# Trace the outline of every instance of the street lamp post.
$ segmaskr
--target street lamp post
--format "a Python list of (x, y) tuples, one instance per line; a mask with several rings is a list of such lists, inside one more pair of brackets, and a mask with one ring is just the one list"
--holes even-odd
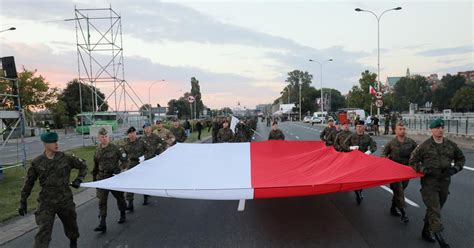
[(320, 75), (321, 93), (321, 112), (324, 112), (324, 103), (323, 86), (323, 67), (322, 67), (325, 62), (330, 62), (334, 60), (332, 59), (328, 59), (321, 62), (315, 60), (309, 59), (310, 62), (315, 62), (319, 64), (320, 66)]
[(166, 80), (162, 79), (160, 80), (158, 80), (151, 83), (149, 87), (149, 95), (148, 99), (149, 107), (149, 118), (150, 126), (152, 123), (152, 112), (151, 95), (151, 89), (154, 84), (159, 82), (163, 82)]
[(299, 87), (299, 120), (301, 123), (301, 90), (302, 86), (300, 82)]
[(0, 33), (3, 32), (16, 30), (16, 28), (14, 27), (10, 27), (10, 28), (2, 30), (0, 30)]
[[(389, 11), (400, 10), (403, 8), (401, 7), (398, 7), (394, 8), (388, 9), (384, 11), (379, 15), (375, 14), (373, 11), (356, 8), (355, 11), (360, 12), (366, 12), (370, 13), (375, 16), (375, 17), (377, 20), (377, 32), (378, 50), (378, 63), (377, 61), (378, 66), (377, 81), (378, 81), (377, 85), (378, 91), (381, 91), (380, 71), (380, 21), (382, 17), (385, 13)], [(380, 107), (378, 107), (377, 112), (377, 113), (380, 117)]]

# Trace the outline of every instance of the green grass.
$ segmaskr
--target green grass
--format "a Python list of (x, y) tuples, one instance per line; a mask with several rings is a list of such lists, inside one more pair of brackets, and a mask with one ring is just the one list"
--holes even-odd
[[(197, 137), (198, 133), (199, 132), (195, 131), (190, 134), (190, 136), (186, 139), (185, 143), (192, 143), (197, 141)], [(210, 136), (211, 135), (209, 131), (208, 133), (208, 128), (203, 128), (202, 132), (201, 133), (201, 140), (203, 140)]]
[[(22, 167), (17, 167), (15, 168), (4, 170), (4, 179), (0, 181), (0, 222), (3, 222), (16, 216), (18, 216), (17, 208), (19, 204), (20, 194), (26, 173), (26, 170)], [(92, 177), (91, 173), (93, 166), (93, 155), (95, 151), (95, 146), (90, 146), (86, 147), (83, 147), (66, 151), (66, 153), (75, 155), (86, 160), (87, 161), (88, 171), (85, 181), (92, 181)], [(38, 179), (28, 200), (28, 212), (33, 211), (37, 206), (37, 199), (39, 191)], [(73, 170), (71, 174), (71, 180), (75, 178), (77, 174), (78, 170)], [(73, 189), (74, 194), (84, 189)], [(29, 160), (27, 166), (31, 165)]]

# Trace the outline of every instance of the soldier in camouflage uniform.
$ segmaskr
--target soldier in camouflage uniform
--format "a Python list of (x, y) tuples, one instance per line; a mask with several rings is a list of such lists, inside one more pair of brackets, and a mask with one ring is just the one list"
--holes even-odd
[(283, 132), (279, 129), (278, 128), (278, 124), (275, 120), (275, 122), (273, 122), (272, 129), (269, 134), (268, 140), (285, 140), (285, 136)]
[(328, 141), (328, 138), (331, 134), (333, 132), (336, 130), (334, 126), (334, 121), (331, 117), (329, 120), (328, 118), (328, 126), (324, 128), (324, 129), (320, 134), (320, 139), (325, 142), (326, 146), (328, 146), (332, 145), (332, 142)]
[(337, 133), (335, 138), (334, 141), (334, 148), (336, 151), (343, 152), (348, 152), (349, 150), (349, 148), (344, 145), (344, 142), (348, 136), (352, 134), (352, 133), (349, 129), (349, 120), (345, 121), (347, 122), (342, 123), (342, 130), (338, 133)]
[[(422, 233), (422, 237), (429, 242), (435, 242), (436, 238), (441, 247), (449, 247), (443, 236), (442, 232), (444, 228), (441, 222), (441, 210), (446, 201), (449, 194), (449, 187), (452, 176), (462, 170), (465, 162), (465, 158), (462, 152), (454, 142), (444, 137), (444, 121), (440, 118), (433, 120), (430, 124), (430, 128), (432, 133), (431, 137), (419, 145), (413, 152), (408, 163), (418, 172), (425, 173), (421, 180), (421, 193), (423, 201), (427, 208), (424, 221), (425, 223)], [(432, 233), (434, 233), (434, 240)]]
[[(365, 153), (369, 155), (377, 150), (377, 146), (376, 148), (376, 143), (369, 135), (364, 133), (365, 124), (364, 121), (359, 121), (356, 125), (356, 132), (348, 136), (344, 142), (345, 147), (347, 147), (351, 150), (358, 150)], [(360, 205), (363, 199), (362, 189), (355, 191), (357, 203)]]
[(390, 115), (388, 112), (386, 115), (385, 113), (384, 120), (384, 127), (385, 127), (384, 131), (384, 135), (388, 135), (390, 130), (389, 131), (390, 127)]
[(398, 123), (398, 118), (397, 113), (394, 112), (391, 117), (391, 122), (390, 120), (391, 124), (392, 134), (395, 134), (395, 128), (397, 121)]
[[(115, 144), (111, 143), (106, 128), (101, 128), (98, 133), (99, 144), (94, 155), (94, 167), (92, 173), (94, 181), (109, 178), (117, 174), (126, 169), (128, 160), (127, 155), (124, 150)], [(99, 212), (100, 224), (93, 230), (95, 231), (105, 233), (106, 229), (107, 203), (109, 192), (116, 198), (118, 207), (120, 214), (119, 224), (124, 223), (126, 219), (126, 204), (123, 192), (103, 189), (97, 189), (97, 196), (99, 199)]]
[(248, 128), (242, 119), (237, 124), (235, 128), (235, 142), (248, 142)]
[(166, 146), (162, 147), (159, 152), (160, 153), (164, 152), (166, 149), (174, 144), (176, 139), (171, 131), (163, 127), (161, 120), (157, 120), (156, 122), (156, 126), (153, 127), (153, 133), (157, 135), (166, 143)]
[(337, 133), (338, 135), (341, 131), (340, 125), (336, 120), (335, 123), (335, 130), (331, 132), (330, 133), (328, 137), (327, 136), (326, 145), (329, 146), (334, 145), (336, 139)]
[[(41, 139), (44, 144), (44, 153), (35, 158), (28, 169), (24, 184), (21, 192), (20, 205), (18, 209), (20, 215), (23, 216), (27, 213), (27, 200), (37, 179), (41, 188), (38, 199), (38, 207), (35, 214), (35, 219), (39, 229), (34, 242), (34, 247), (48, 247), (51, 240), (51, 236), (55, 217), (57, 215), (63, 224), (65, 233), (70, 241), (70, 247), (77, 247), (77, 241), (79, 235), (75, 205), (70, 187), (78, 188), (87, 173), (87, 167), (85, 161), (79, 158), (58, 151), (58, 135), (53, 132), (46, 132), (41, 135)], [(71, 169), (79, 169), (78, 176), (69, 184)]]
[[(128, 170), (134, 167), (139, 164), (139, 157), (143, 156), (151, 151), (154, 151), (149, 144), (142, 139), (137, 138), (136, 129), (132, 126), (127, 130), (127, 134), (128, 138), (125, 139), (122, 147), (128, 157), (129, 161), (127, 168)], [(125, 194), (125, 198), (127, 201), (127, 205), (126, 209), (133, 213), (134, 209), (133, 201), (134, 199), (134, 194), (128, 192)], [(147, 202), (146, 197), (144, 197), (144, 202)]]
[(175, 144), (178, 143), (184, 143), (187, 138), (187, 136), (184, 128), (180, 126), (180, 124), (179, 120), (175, 120), (173, 124), (173, 128), (172, 126), (170, 130), (172, 132), (175, 137)]
[[(146, 123), (143, 127), (144, 131), (144, 136), (141, 138), (146, 145), (147, 143), (148, 149), (144, 155), (144, 159), (147, 160), (152, 158), (160, 154), (161, 151), (164, 150), (167, 145), (165, 141), (156, 134), (152, 133), (152, 129), (150, 125), (151, 124)], [(149, 197), (148, 195), (144, 195), (144, 198), (143, 205), (148, 205), (149, 203), (148, 201)]]
[[(403, 122), (398, 122), (396, 125), (396, 136), (390, 141), (386, 144), (382, 152), (381, 157), (385, 157), (396, 162), (401, 164), (408, 165), (409, 159), (412, 152), (416, 147), (417, 143), (412, 139), (406, 137), (405, 132), (405, 128)], [(405, 210), (406, 206), (405, 203), (404, 190), (408, 187), (409, 180), (399, 182), (391, 183), (390, 186), (393, 192), (392, 202), (390, 212), (394, 216), (401, 216), (401, 220), (406, 223), (409, 221)], [(398, 209), (400, 212), (399, 214)]]
[(220, 128), (219, 118), (218, 120), (218, 118), (214, 118), (214, 119), (212, 123), (212, 143), (217, 143), (217, 135)]
[(229, 123), (227, 119), (225, 119), (223, 123), (223, 128), (220, 129), (217, 136), (217, 143), (229, 143), (234, 141), (234, 136), (232, 131), (229, 127)]

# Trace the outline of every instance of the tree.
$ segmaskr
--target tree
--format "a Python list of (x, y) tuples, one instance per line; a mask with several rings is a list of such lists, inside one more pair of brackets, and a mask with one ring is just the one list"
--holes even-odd
[[(189, 118), (190, 116), (190, 107), (186, 97), (181, 97), (178, 99), (173, 99), (168, 102), (168, 115), (174, 115), (176, 114), (180, 119), (183, 117)], [(189, 96), (189, 93), (184, 94)]]
[(468, 112), (474, 110), (474, 87), (469, 86), (465, 86), (460, 89), (456, 91), (453, 98), (451, 100), (451, 104), (452, 108), (456, 111)]
[(351, 90), (349, 91), (347, 101), (347, 106), (354, 108), (359, 108), (369, 112), (372, 104), (373, 104), (373, 96), (369, 92), (369, 87), (371, 86), (375, 88), (377, 75), (367, 70), (362, 72), (359, 81), (359, 86), (353, 86)]
[(69, 118), (69, 117), (66, 110), (66, 105), (63, 101), (59, 100), (57, 102), (51, 103), (47, 105), (47, 107), (51, 112), (53, 115), (53, 119), (56, 128), (62, 128), (66, 126), (67, 125), (74, 125), (71, 118)]
[(431, 90), (428, 82), (425, 77), (417, 75), (413, 77), (403, 77), (396, 83), (394, 87), (393, 98), (394, 108), (399, 111), (409, 111), (409, 103), (415, 103), (422, 107), (426, 102), (431, 101)]
[(447, 109), (451, 107), (451, 100), (456, 92), (461, 88), (466, 85), (466, 81), (464, 77), (460, 75), (454, 75), (447, 74), (441, 79), (441, 83), (440, 87), (436, 89), (433, 93), (433, 108), (440, 110)]
[(338, 110), (338, 109), (345, 108), (346, 106), (346, 100), (344, 96), (342, 96), (341, 92), (335, 89), (326, 89), (325, 87), (324, 91), (325, 95), (328, 94), (329, 94), (330, 98), (330, 107), (329, 111), (334, 112)]
[[(82, 98), (82, 112), (90, 112), (94, 111), (95, 96), (95, 92), (97, 92), (97, 106), (101, 106), (99, 111), (107, 111), (109, 107), (107, 103), (101, 99), (105, 99), (105, 95), (97, 88), (93, 86), (84, 84), (75, 79), (67, 83), (66, 87), (59, 97), (59, 99), (65, 103), (66, 112), (71, 119), (77, 114), (81, 113), (80, 103), (80, 99)], [(79, 93), (79, 88), (81, 88), (81, 97)]]
[(290, 72), (288, 72), (288, 76), (286, 80), (284, 81), (288, 83), (288, 84), (286, 88), (280, 93), (282, 94), (281, 98), (285, 104), (286, 103), (288, 102), (288, 94), (290, 94), (289, 97), (289, 102), (292, 103), (298, 103), (299, 101), (299, 86), (301, 83), (302, 98), (304, 94), (304, 93), (308, 91), (310, 87), (311, 81), (313, 77), (313, 76), (306, 71), (305, 72), (298, 70), (294, 70)]
[[(201, 113), (204, 108), (204, 105), (202, 101), (202, 98), (200, 90), (199, 81), (194, 77), (192, 77), (191, 80), (191, 90), (190, 95), (194, 96), (195, 97), (196, 105), (196, 118), (199, 118), (199, 114)], [(194, 102), (193, 105), (194, 107)]]
[[(20, 100), (21, 105), (27, 112), (31, 111), (35, 109), (41, 109), (45, 108), (47, 104), (55, 102), (57, 98), (58, 89), (54, 87), (50, 88), (49, 82), (46, 82), (46, 79), (40, 75), (39, 76), (35, 76), (36, 71), (30, 71), (24, 68), (23, 67), (23, 71), (18, 74), (18, 81)], [(10, 81), (3, 81), (1, 84), (1, 92), (12, 92), (12, 86)], [(13, 107), (12, 98), (6, 98), (6, 104)]]

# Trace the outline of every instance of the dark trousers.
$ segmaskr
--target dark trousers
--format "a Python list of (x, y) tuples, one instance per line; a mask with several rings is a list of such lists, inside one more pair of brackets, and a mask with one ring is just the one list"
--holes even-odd
[(425, 176), (421, 178), (421, 193), (423, 201), (427, 208), (425, 217), (424, 221), (429, 225), (431, 231), (435, 233), (442, 231), (444, 229), (441, 220), (441, 210), (443, 206), (447, 200), (449, 192), (450, 177), (439, 178), (431, 176)]
[(125, 200), (124, 193), (120, 191), (116, 191), (100, 189), (97, 189), (97, 196), (99, 199), (99, 215), (105, 217), (107, 216), (107, 204), (109, 191), (116, 199), (118, 208), (120, 212), (124, 212), (126, 208), (126, 204)]
[(40, 203), (36, 212), (35, 213), (35, 221), (39, 228), (38, 232), (35, 237), (34, 246), (36, 248), (44, 247), (48, 247), (51, 240), (51, 236), (55, 217), (57, 214), (63, 225), (65, 234), (70, 240), (75, 240), (79, 238), (79, 233), (77, 223), (77, 217), (75, 209), (75, 205), (72, 199), (65, 204), (48, 204)]
[(401, 209), (406, 207), (404, 193), (404, 191), (407, 187), (409, 183), (409, 179), (405, 181), (398, 182), (392, 183), (390, 185), (391, 190), (392, 188), (393, 193), (392, 202), (397, 208)]
[(197, 136), (198, 140), (201, 140), (201, 134), (202, 130), (200, 129), (196, 130), (198, 131), (198, 138)]

